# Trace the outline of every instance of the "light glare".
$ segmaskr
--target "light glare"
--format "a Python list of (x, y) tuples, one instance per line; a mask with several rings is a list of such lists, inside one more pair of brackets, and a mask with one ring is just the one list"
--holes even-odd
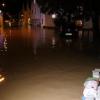
[(52, 14), (52, 18), (55, 19), (56, 18), (56, 14)]
[(4, 78), (0, 73), (0, 83), (4, 81), (5, 80), (5, 76)]
[(2, 10), (0, 10), (0, 15), (2, 12)]

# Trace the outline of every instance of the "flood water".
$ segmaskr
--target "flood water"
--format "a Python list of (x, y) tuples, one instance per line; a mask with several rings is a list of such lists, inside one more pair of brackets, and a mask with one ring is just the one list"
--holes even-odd
[(35, 27), (32, 28), (30, 27), (27, 28), (23, 27), (22, 28), (0, 29), (0, 73), (5, 77), (4, 81), (0, 83), (0, 99), (3, 100), (81, 100), (82, 92), (83, 88), (83, 84), (86, 78), (92, 76), (92, 70), (95, 68), (99, 68), (100, 66), (100, 48), (99, 43), (95, 44), (93, 42), (93, 33), (91, 32), (88, 34), (86, 31), (85, 33), (79, 32), (76, 39), (73, 39), (61, 38), (59, 34), (52, 29), (43, 29)]

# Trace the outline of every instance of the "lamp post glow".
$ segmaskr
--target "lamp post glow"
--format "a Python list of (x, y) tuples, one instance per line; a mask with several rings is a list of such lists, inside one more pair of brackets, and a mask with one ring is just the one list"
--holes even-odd
[(2, 3), (3, 8), (5, 5), (5, 3)]
[(4, 81), (5, 80), (5, 76), (4, 78), (0, 73), (0, 83)]
[(2, 10), (0, 10), (0, 15), (2, 12)]
[(52, 18), (55, 19), (56, 18), (56, 14), (52, 14)]

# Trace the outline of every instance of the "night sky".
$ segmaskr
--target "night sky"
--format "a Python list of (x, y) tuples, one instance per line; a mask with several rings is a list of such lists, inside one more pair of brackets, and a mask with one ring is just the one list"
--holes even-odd
[(17, 13), (20, 9), (22, 5), (23, 2), (25, 2), (25, 0), (5, 0), (6, 6), (6, 10), (11, 13), (13, 14), (14, 13), (15, 15), (15, 11)]
[[(1, 8), (0, 9), (4, 9), (2, 10), (5, 11), (7, 13), (12, 14), (10, 15), (15, 15), (19, 13), (21, 9), (23, 4), (28, 4), (26, 3), (30, 2), (30, 0), (0, 0), (1, 5), (3, 2), (7, 5), (3, 8)], [(1, 7), (1, 6), (0, 5), (0, 7)]]

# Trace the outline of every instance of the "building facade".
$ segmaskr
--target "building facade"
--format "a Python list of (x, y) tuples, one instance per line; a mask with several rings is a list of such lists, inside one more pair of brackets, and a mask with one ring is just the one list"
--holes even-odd
[(54, 27), (55, 26), (51, 15), (45, 14), (42, 13), (39, 6), (38, 5), (36, 1), (37, 0), (33, 0), (31, 4), (31, 8), (28, 3), (23, 5), (22, 11), (20, 13), (20, 19), (19, 24), (23, 26), (32, 25), (32, 26), (41, 27)]
[(38, 5), (36, 1), (37, 0), (33, 0), (31, 7), (31, 15), (32, 13), (31, 18), (32, 25), (36, 26), (45, 27), (54, 27), (55, 26), (51, 15), (45, 14), (42, 13), (39, 6)]

